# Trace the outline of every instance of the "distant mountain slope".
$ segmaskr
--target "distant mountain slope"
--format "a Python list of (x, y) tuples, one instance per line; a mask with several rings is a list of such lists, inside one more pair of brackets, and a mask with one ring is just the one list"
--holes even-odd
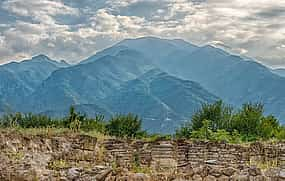
[[(85, 114), (87, 116), (91, 118), (93, 118), (97, 115), (104, 115), (105, 117), (105, 119), (109, 119), (113, 114), (108, 110), (106, 110), (106, 109), (94, 104), (83, 104), (79, 105), (73, 105), (76, 110), (77, 111), (81, 113), (81, 114)], [(69, 113), (70, 106), (67, 106), (61, 109), (49, 110), (50, 111), (41, 112), (41, 114), (47, 115), (52, 117), (61, 118), (67, 116)]]
[(189, 53), (194, 51), (199, 47), (197, 46), (189, 43), (183, 40), (179, 39), (171, 40), (163, 39), (152, 37), (142, 37), (144, 38), (132, 39), (127, 39), (120, 42), (113, 46), (103, 50), (85, 60), (82, 61), (81, 64), (88, 63), (95, 61), (100, 58), (104, 56), (109, 55), (116, 56), (116, 54), (123, 50), (137, 50), (135, 51), (142, 53), (146, 58), (151, 59), (153, 64), (155, 64), (160, 60), (166, 58), (170, 53), (177, 52), (185, 51)]
[(285, 108), (285, 79), (272, 73), (268, 68), (254, 61), (247, 61), (238, 56), (231, 55), (219, 49), (210, 46), (206, 46), (182, 57), (170, 55), (165, 64), (160, 64), (161, 68), (172, 74), (180, 77), (198, 82), (209, 91), (220, 97), (227, 102), (237, 106), (247, 102), (260, 102), (264, 103), (266, 112), (269, 114), (273, 114), (282, 119), (285, 115), (285, 112), (283, 108)]
[(260, 102), (265, 104), (266, 113), (273, 114), (284, 121), (285, 113), (285, 78), (274, 73), (268, 68), (256, 62), (234, 55), (212, 46), (199, 47), (179, 39), (169, 40), (152, 37), (146, 37), (135, 39), (128, 39), (100, 52), (76, 65), (69, 65), (64, 62), (56, 62), (42, 55), (20, 63), (12, 63), (0, 66), (0, 110), (13, 108), (18, 111), (41, 113), (57, 116), (64, 115), (70, 105), (76, 105), (79, 110), (91, 116), (99, 112), (110, 116), (119, 113), (136, 113), (144, 119), (144, 127), (151, 131), (173, 132), (176, 126), (185, 120), (190, 118), (194, 110), (198, 109), (202, 103), (212, 102), (220, 98), (236, 107), (247, 102)]
[(285, 69), (283, 68), (279, 68), (281, 69), (276, 69), (272, 70), (272, 72), (280, 76), (285, 77)]
[(103, 100), (100, 101), (114, 113), (135, 113), (142, 117), (144, 121), (143, 124), (145, 128), (151, 132), (172, 132), (184, 121), (190, 119), (194, 111), (198, 109), (202, 104), (216, 101), (218, 98), (202, 88), (199, 84), (191, 81), (182, 80), (155, 69), (154, 69), (134, 80), (128, 81)]
[(19, 63), (15, 62), (10, 63), (0, 66), (0, 99), (4, 102), (8, 104), (12, 107), (16, 107), (23, 102), (23, 97), (27, 96), (33, 92), (42, 82), (44, 80), (49, 77), (52, 72), (60, 68), (68, 66), (68, 64), (61, 62), (57, 62), (48, 58), (47, 56), (41, 55), (31, 58), (33, 59), (23, 61)]
[(65, 62), (63, 61), (59, 62), (52, 60), (48, 57), (44, 55), (38, 55), (29, 60), (25, 60), (21, 62), (14, 62), (10, 63), (0, 66), (0, 69), (5, 69), (15, 74), (16, 77), (25, 84), (28, 88), (33, 89), (37, 87), (42, 81), (49, 77), (50, 74), (54, 71), (60, 68), (66, 67), (70, 66)]
[[(252, 61), (246, 60), (239, 56), (233, 55), (215, 47), (211, 46), (198, 47), (180, 40), (167, 40), (150, 37), (135, 39), (125, 40), (117, 44), (139, 51), (149, 57), (151, 57), (158, 67), (172, 75), (185, 79), (192, 80), (199, 83), (208, 90), (234, 106), (238, 106), (243, 103), (248, 102), (261, 102), (265, 104), (265, 109), (268, 114), (274, 114), (282, 120), (285, 116), (285, 79), (271, 72), (270, 69), (256, 62)], [(184, 44), (184, 46), (177, 46), (177, 44)]]
[(53, 72), (51, 76), (41, 84), (41, 86), (29, 97), (27, 99), (30, 104), (28, 107), (29, 110), (38, 112), (40, 111), (60, 109), (66, 105), (83, 104), (92, 104), (99, 99), (103, 98), (112, 93), (113, 90), (118, 87), (124, 82), (133, 79), (149, 70), (153, 67), (146, 58), (136, 51), (130, 50), (124, 50), (118, 53), (116, 57), (107, 55), (93, 62), (85, 64), (80, 64), (75, 66), (62, 69)]

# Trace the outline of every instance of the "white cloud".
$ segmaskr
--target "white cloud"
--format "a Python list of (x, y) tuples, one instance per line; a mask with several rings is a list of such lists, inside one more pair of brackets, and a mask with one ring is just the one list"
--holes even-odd
[(29, 17), (41, 23), (44, 23), (49, 24), (54, 22), (52, 16), (63, 14), (67, 14), (78, 15), (78, 10), (67, 6), (62, 3), (61, 1), (55, 0), (28, 0), (30, 1), (22, 0), (8, 0), (3, 3), (3, 8), (9, 11), (10, 12), (17, 14), (16, 15)]
[[(92, 0), (84, 1), (85, 6), (88, 2), (91, 6), (86, 6), (82, 9), (76, 7), (74, 2), (72, 7), (67, 5), (63, 0), (6, 0), (1, 7), (17, 16), (19, 20), (1, 30), (6, 52), (4, 56), (3, 45), (0, 48), (0, 56), (4, 57), (9, 54), (9, 58), (14, 55), (23, 54), (32, 54), (45, 53), (55, 58), (66, 59), (73, 61), (78, 61), (82, 58), (88, 56), (101, 49), (113, 43), (125, 38), (132, 38), (140, 36), (149, 35), (171, 38), (182, 38), (197, 44), (202, 45), (206, 43), (216, 43), (217, 46), (221, 46), (234, 52), (260, 58), (262, 62), (271, 65), (281, 64), (285, 59), (284, 49), (285, 39), (285, 1), (259, 0), (180, 0), (114, 0), (98, 1)], [(61, 24), (57, 21), (60, 15), (66, 16), (65, 19), (78, 17), (80, 20), (79, 24), (71, 25), (65, 24)], [(94, 10), (89, 8), (94, 6)], [(97, 8), (96, 2), (99, 3)]]

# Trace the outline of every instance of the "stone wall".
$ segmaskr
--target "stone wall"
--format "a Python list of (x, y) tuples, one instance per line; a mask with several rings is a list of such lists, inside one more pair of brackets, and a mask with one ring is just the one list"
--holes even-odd
[(194, 142), (182, 140), (170, 141), (142, 142), (143, 141), (124, 141), (116, 139), (110, 139), (104, 141), (102, 145), (106, 152), (107, 159), (109, 163), (116, 163), (123, 167), (129, 168), (137, 155), (141, 165), (150, 166), (155, 168), (156, 164), (159, 163), (161, 168), (170, 166), (179, 169), (188, 165), (197, 166), (202, 164), (215, 165), (226, 167), (237, 167), (241, 165), (248, 165), (251, 163), (256, 163), (260, 164), (264, 163), (275, 163), (276, 166), (280, 167), (284, 166), (285, 152), (285, 144), (281, 143), (275, 144), (268, 144), (254, 143), (250, 145), (236, 145), (217, 142), (204, 142), (194, 141)]
[(132, 140), (110, 139), (99, 141), (95, 138), (88, 136), (79, 135), (39, 136), (28, 136), (15, 133), (0, 133), (0, 180), (114, 180), (118, 179), (125, 180), (197, 180), (280, 180), (285, 179), (285, 173), (283, 170), (285, 163), (285, 143), (268, 144), (254, 143), (250, 145), (233, 145), (217, 142), (204, 142), (180, 140), (168, 141), (163, 140), (150, 142), (138, 140)]

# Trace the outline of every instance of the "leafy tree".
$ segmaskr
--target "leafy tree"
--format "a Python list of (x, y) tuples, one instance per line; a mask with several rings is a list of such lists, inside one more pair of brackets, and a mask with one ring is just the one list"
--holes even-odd
[(212, 130), (210, 129), (211, 121), (207, 120), (205, 120), (202, 122), (203, 126), (197, 130), (193, 131), (192, 130), (191, 136), (192, 138), (201, 139), (210, 140), (212, 137)]
[(255, 104), (249, 103), (245, 104), (244, 104), (237, 114), (235, 114), (233, 124), (233, 128), (239, 131), (241, 134), (246, 136), (247, 137), (253, 137), (257, 136), (259, 131), (258, 129), (260, 128), (259, 126), (263, 117), (263, 105), (258, 103)]
[(178, 129), (176, 131), (175, 136), (178, 138), (184, 138), (188, 139), (191, 138), (192, 130), (192, 126), (191, 122), (188, 122), (186, 123)]
[(274, 137), (276, 133), (279, 129), (279, 123), (277, 119), (274, 116), (270, 115), (271, 116), (263, 117), (261, 120), (261, 122), (258, 129), (258, 134), (261, 138), (265, 139), (269, 139)]
[(233, 110), (232, 107), (225, 105), (221, 100), (211, 104), (203, 104), (201, 109), (196, 112), (193, 116), (191, 121), (192, 123), (192, 128), (193, 130), (197, 130), (203, 126), (203, 121), (206, 120), (211, 120), (211, 124), (210, 126), (211, 130), (215, 131), (219, 129), (223, 129), (228, 130), (231, 128), (231, 124), (232, 114)]
[(127, 114), (129, 115), (119, 115), (112, 118), (106, 126), (106, 131), (109, 135), (113, 136), (122, 137), (134, 138), (139, 136), (143, 136), (145, 133), (145, 131), (142, 131), (141, 125), (141, 121), (138, 116), (135, 116), (131, 114)]
[(95, 130), (99, 132), (104, 133), (106, 124), (105, 122), (105, 118), (104, 115), (96, 115), (94, 119), (84, 119), (81, 123), (81, 129), (84, 131), (88, 131)]

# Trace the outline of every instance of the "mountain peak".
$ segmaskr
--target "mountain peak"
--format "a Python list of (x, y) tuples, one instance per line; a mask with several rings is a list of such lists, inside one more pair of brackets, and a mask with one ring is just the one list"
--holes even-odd
[(49, 57), (43, 54), (38, 54), (40, 55), (33, 56), (32, 59), (33, 60), (51, 60)]

